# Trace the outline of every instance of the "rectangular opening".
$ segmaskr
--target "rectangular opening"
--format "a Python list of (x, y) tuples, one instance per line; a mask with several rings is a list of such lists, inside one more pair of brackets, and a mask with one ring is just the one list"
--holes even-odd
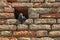
[(26, 7), (15, 7), (14, 10), (15, 8), (14, 15), (15, 13), (15, 18), (18, 19), (19, 14), (22, 13), (23, 13), (23, 17), (24, 15), (27, 19), (28, 17), (28, 8)]

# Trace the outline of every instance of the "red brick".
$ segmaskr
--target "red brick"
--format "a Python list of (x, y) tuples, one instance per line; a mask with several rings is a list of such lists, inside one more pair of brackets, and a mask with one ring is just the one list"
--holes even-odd
[(1, 19), (0, 20), (0, 24), (5, 24), (5, 21), (7, 20)]
[(4, 12), (14, 12), (14, 8), (4, 7)]
[(60, 14), (44, 14), (39, 17), (48, 18), (60, 18)]
[(1, 37), (1, 40), (8, 40), (10, 39), (6, 38)]
[(17, 40), (17, 38), (13, 37), (0, 37), (0, 40)]
[(13, 34), (15, 36), (20, 37), (18, 36), (23, 37), (34, 37), (35, 36), (35, 32), (33, 31), (14, 31)]
[(14, 18), (14, 13), (0, 13), (0, 18)]
[(53, 37), (60, 36), (60, 31), (51, 31), (50, 33), (49, 31), (49, 36)]
[(9, 40), (18, 40), (18, 39), (14, 37), (10, 37)]

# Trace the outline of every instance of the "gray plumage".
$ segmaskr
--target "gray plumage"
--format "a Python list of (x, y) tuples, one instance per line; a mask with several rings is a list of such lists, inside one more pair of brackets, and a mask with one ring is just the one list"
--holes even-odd
[(26, 19), (25, 15), (24, 17), (22, 13), (20, 13), (18, 17), (18, 20), (23, 21), (27, 20)]

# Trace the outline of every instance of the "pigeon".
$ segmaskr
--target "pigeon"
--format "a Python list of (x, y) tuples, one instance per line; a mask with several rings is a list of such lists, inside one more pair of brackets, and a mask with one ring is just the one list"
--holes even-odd
[(23, 17), (23, 13), (20, 13), (18, 17), (18, 20), (21, 21), (25, 21), (27, 19), (24, 15)]

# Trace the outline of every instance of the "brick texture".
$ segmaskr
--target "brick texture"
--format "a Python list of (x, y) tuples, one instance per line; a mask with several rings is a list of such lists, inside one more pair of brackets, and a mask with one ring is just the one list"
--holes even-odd
[(16, 30), (16, 26), (14, 25), (0, 25), (0, 30)]
[[(0, 0), (0, 40), (60, 40), (60, 0)], [(20, 13), (24, 13), (23, 14), (27, 19), (21, 23), (19, 22), (22, 22), (18, 19), (17, 20), (16, 17), (19, 18), (18, 17)]]
[(49, 24), (53, 23), (56, 23), (56, 19), (49, 18), (51, 19), (47, 18), (49, 19), (35, 19), (34, 22), (35, 24), (46, 23), (51, 23)]
[(32, 30), (50, 30), (51, 29), (50, 25), (41, 25), (43, 24), (37, 25), (33, 24), (28, 27)]
[(21, 37), (34, 37), (35, 36), (35, 32), (33, 31), (14, 31), (13, 34), (14, 36)]
[(14, 14), (12, 13), (0, 13), (0, 18), (14, 18)]
[(60, 31), (52, 31), (48, 34), (53, 37), (60, 36)]
[(44, 31), (37, 31), (36, 34), (38, 37), (41, 36), (48, 36), (47, 32), (48, 33), (49, 32), (42, 30)]

